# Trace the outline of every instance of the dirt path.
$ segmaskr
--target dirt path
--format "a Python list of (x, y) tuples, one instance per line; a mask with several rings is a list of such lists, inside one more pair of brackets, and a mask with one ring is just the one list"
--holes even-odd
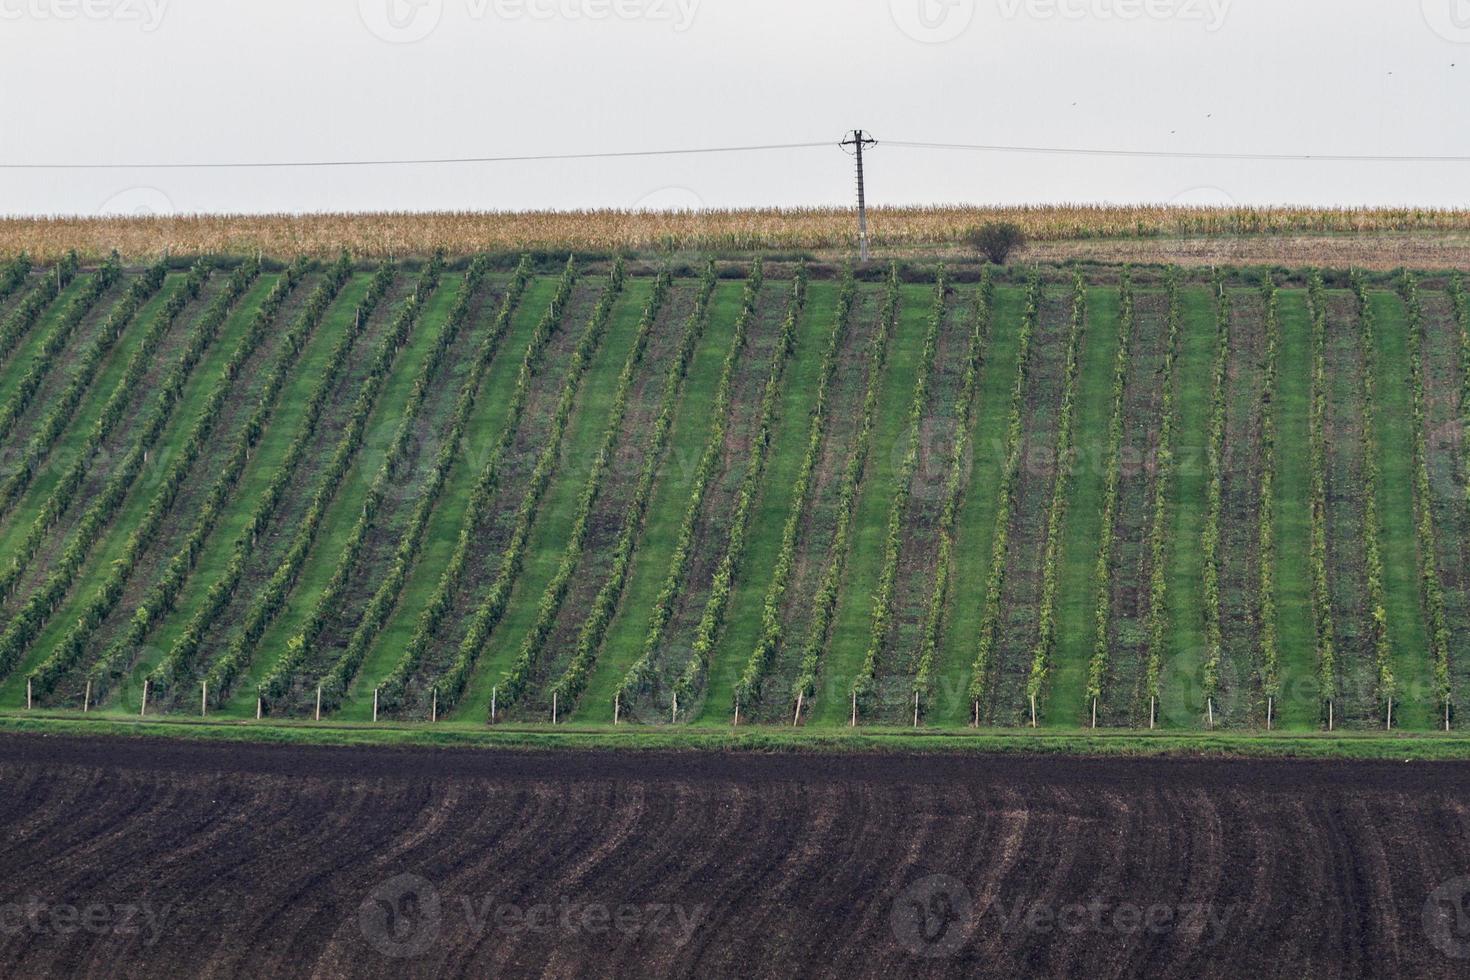
[(8, 975), (554, 975), (1018, 976), (1463, 975), (1470, 939), (1433, 915), (1469, 893), (1470, 765), (967, 757), (562, 753), (341, 749), (18, 736), (1, 739), (0, 973)]

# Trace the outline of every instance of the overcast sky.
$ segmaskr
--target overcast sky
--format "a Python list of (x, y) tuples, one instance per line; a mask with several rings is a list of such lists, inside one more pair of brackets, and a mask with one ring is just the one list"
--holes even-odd
[[(887, 140), (1215, 152), (1470, 155), (1470, 0), (0, 0), (0, 163), (134, 163), (455, 157), (836, 141), (854, 126)], [(388, 210), (849, 204), (852, 196), (851, 160), (829, 147), (717, 156), (326, 169), (0, 170), (0, 213)], [(1470, 205), (1470, 165), (1128, 159), (922, 150), (879, 145), (867, 159), (871, 203), (1149, 202)]]

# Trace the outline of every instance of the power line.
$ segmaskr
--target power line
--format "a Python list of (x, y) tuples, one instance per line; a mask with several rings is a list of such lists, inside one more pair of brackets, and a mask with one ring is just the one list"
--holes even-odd
[(288, 168), (313, 168), (499, 163), (712, 154), (819, 148), (827, 148), (835, 145), (830, 141), (817, 142), (675, 149), (470, 157), (451, 157), (404, 159), (234, 162), (112, 163), (0, 163), (0, 170), (92, 170), (171, 169)]
[[(559, 161), (701, 155), (827, 148), (837, 145), (828, 140), (807, 142), (668, 149), (459, 157), (270, 161), (110, 163), (0, 163), (0, 170), (151, 170), (323, 168), (453, 165)], [(1470, 163), (1470, 155), (1312, 154), (1152, 150), (1072, 146), (1045, 146), (1006, 144), (969, 144), (922, 141), (884, 140), (883, 146), (906, 149), (1156, 159), (1184, 159), (1233, 161), (1407, 163)]]
[(962, 144), (885, 140), (883, 146), (919, 149), (1058, 155), (1079, 155), (1109, 157), (1254, 161), (1388, 162), (1395, 163), (1470, 163), (1470, 156), (1317, 154), (1253, 153), (1226, 152), (1110, 149), (1106, 148), (1037, 146), (986, 144)]

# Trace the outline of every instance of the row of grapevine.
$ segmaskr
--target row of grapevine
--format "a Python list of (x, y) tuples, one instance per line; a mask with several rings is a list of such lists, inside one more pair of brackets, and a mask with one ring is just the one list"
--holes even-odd
[(249, 667), (256, 645), (287, 599), (308, 556), (326, 514), (361, 447), (372, 414), (398, 356), (418, 324), (424, 307), (439, 285), (443, 269), (443, 254), (436, 253), (420, 274), (413, 291), (401, 307), (373, 353), (346, 424), (311, 497), (311, 501), (283, 557), (267, 581), (253, 597), (241, 627), (235, 632), (224, 654), (216, 659), (205, 677), (211, 697), (220, 702), (227, 700), (239, 675)]
[[(0, 500), (14, 499), (49, 452), (68, 424), (94, 381), (104, 359), (142, 306), (163, 284), (165, 264), (160, 262), (132, 282), (124, 297), (112, 311), (62, 392), (47, 401), (48, 408), (0, 491)], [(194, 265), (181, 288), (172, 295), (145, 335), (143, 348), (155, 347), (172, 321), (171, 311), (178, 309), (197, 295), (208, 275), (208, 262), (201, 260)]]
[[(99, 494), (94, 497), (42, 586), (29, 597), (0, 636), (0, 677), (9, 674), (66, 595), (103, 532), (125, 500), (153, 448), (182, 400), (184, 387), (204, 350), (205, 336), (198, 336), (173, 365), (158, 391), (155, 408)], [(222, 377), (200, 420), (211, 425), (223, 407), (225, 391), (232, 377)], [(34, 552), (15, 556), (15, 577), (19, 577), (20, 559), (33, 557)], [(13, 586), (13, 577), (6, 582), (7, 589)], [(218, 316), (222, 319), (226, 310), (220, 308)]]
[(696, 630), (689, 659), (675, 684), (674, 696), (683, 698), (688, 703), (703, 684), (734, 586), (743, 565), (751, 514), (755, 506), (768, 460), (772, 429), (781, 394), (781, 379), (795, 344), (796, 329), (806, 301), (807, 271), (804, 265), (797, 270), (791, 286), (785, 319), (775, 348), (772, 353), (766, 382), (758, 411), (758, 419), (751, 452), (736, 500), (723, 553), (712, 580), (710, 592)]
[(737, 713), (744, 706), (758, 699), (761, 687), (774, 659), (782, 638), (782, 609), (794, 566), (802, 520), (827, 427), (827, 405), (832, 378), (836, 371), (838, 356), (848, 331), (851, 314), (856, 298), (856, 285), (849, 266), (844, 275), (833, 325), (820, 367), (816, 401), (809, 420), (807, 449), (799, 470), (783, 530), (781, 543), (771, 581), (766, 591), (763, 608), (761, 634), (735, 689), (734, 708)]
[(1330, 705), (1336, 698), (1337, 678), (1335, 659), (1335, 629), (1332, 616), (1327, 541), (1327, 512), (1326, 407), (1327, 401), (1326, 356), (1327, 339), (1325, 290), (1321, 274), (1314, 269), (1310, 276), (1308, 293), (1312, 320), (1311, 332), (1313, 355), (1309, 428), (1311, 483), (1311, 535), (1310, 556), (1314, 631), (1316, 647), (1320, 699)]
[(600, 646), (620, 601), (643, 527), (643, 520), (673, 427), (674, 415), (694, 352), (707, 324), (709, 304), (717, 281), (712, 260), (706, 267), (676, 355), (665, 377), (659, 413), (654, 423), (652, 439), (632, 497), (626, 508), (610, 571), (581, 626), (570, 663), (551, 690), (568, 708), (582, 692), (588, 680)]
[(938, 335), (944, 319), (947, 284), (945, 272), (942, 266), (938, 272), (929, 320), (920, 354), (920, 362), (911, 397), (906, 434), (906, 449), (900, 465), (894, 495), (889, 509), (883, 556), (878, 585), (873, 596), (868, 648), (859, 671), (853, 682), (851, 693), (860, 706), (867, 706), (873, 697), (879, 661), (886, 650), (902, 541), (903, 520), (911, 494), (913, 476), (919, 463), (919, 442), (937, 350)]
[(1159, 696), (1164, 654), (1167, 646), (1168, 603), (1167, 570), (1169, 551), (1169, 503), (1174, 472), (1174, 439), (1177, 428), (1175, 374), (1180, 350), (1181, 328), (1177, 270), (1170, 268), (1166, 284), (1167, 304), (1166, 345), (1164, 366), (1158, 382), (1161, 389), (1160, 415), (1162, 422), (1155, 460), (1152, 515), (1149, 537), (1150, 585), (1148, 612), (1148, 659), (1145, 676), (1146, 690), (1152, 706)]
[(803, 647), (798, 674), (791, 695), (798, 703), (815, 695), (818, 674), (834, 618), (857, 504), (862, 488), (880, 396), (889, 343), (896, 328), (900, 299), (900, 287), (897, 268), (890, 267), (878, 330), (869, 347), (862, 420), (842, 480), (837, 507), (837, 522), (822, 579), (814, 598), (811, 620)]
[(1353, 275), (1353, 287), (1357, 297), (1362, 368), (1361, 386), (1363, 401), (1362, 437), (1361, 442), (1364, 461), (1364, 518), (1362, 530), (1364, 541), (1374, 657), (1379, 698), (1390, 703), (1396, 692), (1396, 683), (1393, 671), (1393, 648), (1389, 634), (1383, 561), (1381, 551), (1381, 529), (1376, 490), (1380, 477), (1377, 434), (1376, 373), (1376, 321), (1366, 284), (1360, 275)]
[[(531, 384), (539, 374), (545, 350), (553, 334), (563, 321), (578, 275), (574, 259), (568, 258), (550, 304), (538, 322), (522, 359), (503, 428), (495, 446), (479, 474), (466, 504), (454, 553), (442, 573), (434, 595), (421, 614), (413, 636), (381, 687), (381, 702), (386, 711), (399, 704), (408, 683), (453, 605), (465, 573), (471, 549), (499, 485), (502, 464), (512, 445), (531, 392)], [(338, 667), (328, 679), (333, 704), (346, 693), (347, 671)], [(357, 662), (366, 654), (366, 647), (349, 646)]]
[(1450, 670), (1450, 630), (1447, 622), (1444, 589), (1438, 566), (1437, 536), (1433, 512), (1427, 441), (1425, 435), (1425, 399), (1423, 369), (1423, 351), (1426, 329), (1419, 295), (1417, 278), (1413, 274), (1404, 272), (1400, 285), (1407, 309), (1413, 432), (1412, 449), (1414, 470), (1413, 487), (1416, 515), (1415, 522), (1421, 591), (1427, 615), (1436, 696), (1439, 703), (1448, 705), (1451, 697)]
[(1219, 584), (1221, 570), (1219, 550), (1223, 504), (1223, 467), (1227, 404), (1227, 379), (1230, 336), (1231, 303), (1223, 281), (1223, 274), (1217, 271), (1213, 285), (1216, 296), (1216, 351), (1212, 376), (1210, 428), (1206, 452), (1208, 477), (1206, 517), (1201, 539), (1206, 646), (1202, 682), (1202, 694), (1212, 715), (1212, 700), (1217, 690), (1223, 649), (1223, 631)]
[(1063, 533), (1074, 462), (1074, 417), (1081, 342), (1086, 320), (1086, 291), (1082, 274), (1075, 273), (1055, 458), (1057, 470), (1053, 480), (1053, 490), (1048, 512), (1043, 559), (1042, 595), (1039, 611), (1039, 631), (1027, 683), (1028, 699), (1034, 704), (1039, 698), (1046, 683), (1056, 636), (1056, 606), (1060, 566), (1062, 559)]
[(1451, 277), (1449, 291), (1456, 317), (1461, 377), (1461, 387), (1459, 399), (1459, 418), (1461, 425), (1462, 479), (1465, 489), (1467, 506), (1470, 506), (1470, 298), (1465, 291), (1462, 274), (1457, 271)]
[(414, 512), (399, 539), (391, 568), (375, 590), (347, 644), (323, 679), (324, 709), (335, 709), (344, 697), (372, 643), (388, 620), (419, 554), (430, 519), (453, 467), (459, 459), (460, 446), (483, 379), (499, 349), (531, 276), (530, 259), (523, 256), (508, 286), (493, 325), (480, 347), (463, 384), (452, 414), (450, 424), (430, 474), (419, 496)]
[[(79, 261), (76, 251), (67, 253), (57, 265), (44, 275), (0, 325), (0, 364), (4, 363), (16, 346), (29, 332), (52, 301), (56, 299), (77, 273)], [(28, 271), (29, 266), (22, 258), (12, 263), (4, 277), (6, 282), (13, 281), (23, 266)], [(26, 278), (23, 272), (16, 283), (16, 288)]]
[(385, 455), (363, 500), (359, 515), (340, 553), (329, 582), (314, 601), (303, 630), (288, 641), (287, 648), (259, 685), (263, 707), (284, 696), (310, 657), (315, 642), (332, 617), (340, 612), (347, 586), (359, 564), (371, 530), (376, 524), (391, 484), (402, 479), (415, 426), (452, 346), (465, 327), (489, 268), (489, 258), (480, 255), (471, 261), (458, 297), (419, 370)]
[(32, 266), (29, 254), (22, 252), (3, 266), (0, 270), (0, 300), (7, 298), (21, 286), (29, 276)]
[[(122, 274), (120, 260), (114, 254), (72, 301), (56, 326), (45, 338), (30, 366), (5, 404), (0, 407), (0, 443), (5, 440), (28, 407), (78, 327), (105, 292), (110, 289)], [(118, 330), (130, 320), (138, 307), (162, 283), (163, 271), (161, 266), (156, 266), (143, 276), (136, 288), (129, 291), (121, 302), (120, 313), (124, 314), (116, 325)]]
[(503, 615), (524, 562), (526, 547), (542, 501), (559, 464), (562, 442), (575, 407), (582, 382), (609, 329), (614, 309), (626, 283), (626, 269), (620, 256), (615, 262), (598, 303), (574, 351), (566, 372), (558, 404), (530, 479), (518, 506), (511, 536), (501, 557), (496, 577), (473, 613), (454, 660), (436, 688), (441, 705), (452, 709), (464, 691), (484, 646)]
[(1261, 658), (1260, 675), (1262, 693), (1270, 699), (1279, 698), (1280, 670), (1275, 587), (1276, 551), (1276, 513), (1275, 494), (1276, 442), (1275, 395), (1279, 360), (1280, 330), (1277, 287), (1268, 272), (1262, 284), (1262, 300), (1265, 313), (1266, 349), (1264, 376), (1261, 395), (1261, 450), (1260, 507), (1258, 519), (1259, 580), (1258, 603)]
[(964, 477), (973, 436), (971, 430), (975, 409), (975, 394), (985, 360), (991, 322), (994, 286), (988, 265), (983, 271), (971, 319), (964, 373), (958, 402), (959, 408), (944, 491), (944, 503), (938, 527), (939, 545), (933, 581), (929, 594), (913, 691), (919, 699), (922, 714), (932, 695), (932, 675), (940, 641), (953, 567), (954, 530), (965, 487)]
[(1117, 341), (1112, 380), (1109, 430), (1105, 456), (1104, 498), (1099, 536), (1099, 549), (1094, 572), (1095, 608), (1095, 631), (1093, 652), (1089, 662), (1088, 696), (1093, 706), (1101, 699), (1109, 668), (1108, 663), (1112, 601), (1111, 587), (1115, 561), (1114, 534), (1118, 510), (1124, 428), (1125, 390), (1135, 322), (1133, 293), (1129, 269), (1125, 267), (1121, 274)]
[[(197, 296), (210, 272), (209, 261), (201, 259), (191, 269), (182, 288), (172, 295), (156, 317), (128, 362), (123, 383), (115, 386), (113, 395), (94, 424), (91, 438), (82, 455), (88, 458), (108, 433), (137, 392), (137, 386), (143, 373), (152, 361), (163, 338), (186, 305)], [(49, 412), (38, 433), (33, 435), (22, 455), (0, 485), (0, 516), (6, 515), (27, 487), (76, 408), (74, 404), (64, 413), (58, 405)]]
[(709, 486), (715, 476), (726, 434), (735, 372), (745, 347), (750, 323), (754, 316), (764, 280), (762, 261), (756, 258), (745, 284), (741, 308), (736, 319), (730, 348), (726, 356), (710, 412), (714, 421), (693, 477), (690, 493), (673, 556), (660, 593), (650, 613), (648, 630), (641, 655), (626, 672), (621, 685), (619, 697), (629, 700), (652, 691), (654, 684), (654, 658), (662, 644), (665, 630), (674, 610), (692, 557), (697, 524)]
[(636, 329), (633, 343), (624, 361), (604, 428), (601, 442), (579, 498), (577, 514), (557, 568), (543, 590), (534, 623), (522, 642), (515, 660), (499, 683), (501, 702), (508, 706), (516, 702), (526, 690), (547, 640), (551, 634), (584, 551), (588, 529), (619, 439), (637, 371), (643, 362), (653, 330), (671, 287), (672, 277), (666, 269), (659, 272)]
[[(281, 393), (302, 352), (351, 273), (351, 261), (344, 255), (326, 274), (290, 327), (260, 389), (254, 411), (237, 435), (229, 455), (205, 497), (192, 527), (127, 623), (123, 632), (94, 663), (89, 678), (99, 702), (130, 666), (136, 650), (154, 627), (171, 611), (242, 477), (248, 460), (268, 428)], [(278, 283), (255, 314), (249, 332), (237, 351), (236, 368), (222, 372), (221, 392), (227, 391), (228, 380), (236, 376), (243, 360), (238, 353), (255, 349), (259, 341), (252, 336), (262, 334), (271, 326), (287, 294), (294, 288), (294, 275), (290, 273)], [(225, 296), (241, 295), (257, 270), (249, 263), (232, 276)], [(196, 424), (185, 454), (197, 458), (212, 430), (212, 422), (207, 428)], [(215, 304), (227, 302), (223, 296)]]
[(167, 690), (192, 671), (195, 657), (209, 629), (229, 603), (243, 578), (258, 541), (285, 497), (290, 482), (305, 459), (310, 443), (356, 341), (397, 277), (397, 268), (391, 263), (379, 266), (355, 312), (352, 323), (337, 341), (309, 396), (282, 464), (273, 474), (270, 484), (255, 502), (250, 518), (231, 546), (231, 556), (222, 575), (212, 584), (200, 606), (194, 612), (178, 638), (149, 676), (149, 682), (160, 691)]
[(978, 724), (981, 699), (987, 694), (986, 685), (990, 678), (1008, 556), (1011, 518), (1016, 500), (1016, 485), (1021, 461), (1023, 417), (1026, 387), (1030, 372), (1031, 343), (1039, 316), (1042, 291), (1041, 279), (1033, 273), (1029, 286), (1019, 334), (1019, 353), (1005, 440), (1005, 460), (998, 490), (989, 573), (987, 577), (969, 694), (974, 707), (974, 716)]

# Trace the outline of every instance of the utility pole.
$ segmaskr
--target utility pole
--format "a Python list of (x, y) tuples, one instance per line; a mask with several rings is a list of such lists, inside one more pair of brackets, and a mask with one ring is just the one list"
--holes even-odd
[(863, 150), (865, 146), (876, 145), (877, 141), (860, 129), (856, 129), (840, 145), (845, 148), (850, 146), (855, 148), (856, 163), (860, 258), (863, 263), (869, 261), (869, 249), (867, 225), (863, 160)]

